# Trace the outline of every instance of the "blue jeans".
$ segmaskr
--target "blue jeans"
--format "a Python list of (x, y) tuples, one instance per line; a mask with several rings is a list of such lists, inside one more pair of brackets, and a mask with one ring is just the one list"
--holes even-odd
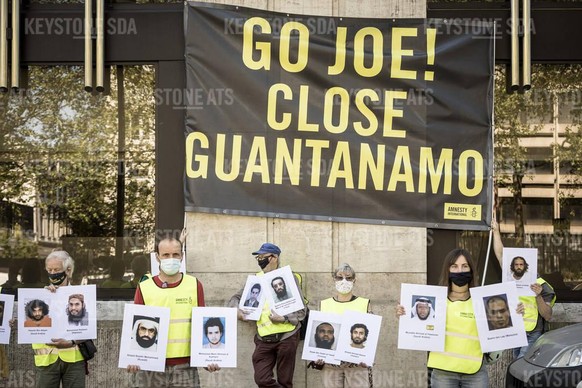
[(467, 374), (444, 371), (443, 370), (433, 369), (431, 376), (431, 388), (488, 388), (488, 374), (484, 362), (483, 364), (478, 372), (474, 374)]
[(532, 344), (535, 343), (538, 338), (542, 335), (542, 331), (535, 331), (531, 332), (527, 332), (527, 335), (528, 345), (523, 347), (513, 349), (513, 353), (514, 359), (521, 358), (519, 357), (524, 357), (527, 352), (527, 351)]

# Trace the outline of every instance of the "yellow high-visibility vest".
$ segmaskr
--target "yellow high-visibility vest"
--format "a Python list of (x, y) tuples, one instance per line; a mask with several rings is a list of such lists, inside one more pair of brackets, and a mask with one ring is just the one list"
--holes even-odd
[(181, 283), (176, 287), (162, 289), (155, 284), (153, 277), (145, 280), (139, 284), (145, 305), (157, 306), (170, 308), (170, 325), (168, 333), (168, 342), (166, 354), (166, 358), (190, 357), (191, 327), (192, 307), (198, 307), (198, 302), (197, 298), (198, 294), (197, 278), (184, 273)]
[(482, 365), (483, 357), (478, 336), (478, 332), (471, 299), (464, 301), (457, 301), (453, 302), (447, 299), (446, 331), (445, 340), (445, 348), (444, 352), (440, 352), (430, 351), (427, 367), (446, 371), (467, 374), (473, 374), (479, 371)]
[[(79, 350), (77, 345), (73, 346), (75, 347), (59, 349), (54, 346), (50, 346), (45, 344), (31, 344), (34, 352), (34, 360), (36, 366), (46, 366), (51, 365), (56, 362), (58, 358), (59, 358), (65, 362), (72, 363), (85, 360)], [(0, 291), (1, 293), (1, 286)]]
[[(538, 310), (535, 296), (519, 296), (519, 300), (524, 304), (525, 311), (523, 316), (526, 332), (530, 332), (534, 330), (536, 326), (538, 318)], [(546, 284), (553, 290), (553, 287), (542, 278), (538, 278), (535, 282), (541, 285)], [(555, 302), (556, 298), (555, 293), (554, 296), (550, 303), (551, 306), (553, 306)]]
[(331, 298), (325, 299), (320, 302), (320, 310), (323, 312), (330, 312), (340, 314), (347, 310), (352, 311), (367, 313), (370, 300), (362, 297), (358, 297), (352, 301), (346, 302), (338, 302)]
[(32, 344), (32, 349), (33, 347), (35, 365), (39, 367), (52, 365), (59, 357), (63, 362), (72, 363), (85, 360), (79, 350), (77, 345), (73, 346), (75, 347), (59, 349), (54, 346), (50, 346), (45, 344)]

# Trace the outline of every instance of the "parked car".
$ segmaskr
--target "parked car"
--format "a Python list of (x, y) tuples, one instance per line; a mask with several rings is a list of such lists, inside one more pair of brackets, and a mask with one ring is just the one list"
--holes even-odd
[(582, 323), (579, 323), (550, 331), (541, 336), (530, 348), (524, 357), (513, 361), (507, 369), (506, 382), (506, 388), (582, 388)]

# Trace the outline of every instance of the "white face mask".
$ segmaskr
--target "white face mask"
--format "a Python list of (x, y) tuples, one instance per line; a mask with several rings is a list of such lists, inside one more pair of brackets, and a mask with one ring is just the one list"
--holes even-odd
[(181, 259), (175, 258), (167, 258), (169, 259), (164, 259), (160, 260), (160, 268), (166, 275), (171, 276), (176, 274), (180, 270), (181, 264)]
[(343, 279), (343, 280), (335, 282), (335, 286), (337, 291), (341, 294), (347, 294), (351, 292), (354, 284), (354, 282)]

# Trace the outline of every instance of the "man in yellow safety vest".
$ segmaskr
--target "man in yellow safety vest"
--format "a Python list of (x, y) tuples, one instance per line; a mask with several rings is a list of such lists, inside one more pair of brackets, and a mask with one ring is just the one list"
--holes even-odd
[[(293, 377), (295, 365), (296, 352), (300, 337), (301, 320), (305, 317), (305, 309), (283, 316), (279, 315), (265, 302), (260, 318), (257, 322), (257, 333), (254, 338), (255, 348), (252, 358), (255, 382), (259, 388), (291, 388), (293, 384)], [(280, 263), (279, 258), (281, 251), (279, 247), (270, 243), (265, 243), (256, 251), (251, 254), (256, 256), (257, 263), (261, 269), (259, 276), (279, 268)], [(237, 308), (242, 296), (243, 288), (230, 299), (228, 306)], [(246, 321), (246, 317), (243, 311), (239, 309), (238, 316), (240, 320)], [(301, 290), (297, 278), (294, 277), (300, 292)], [(273, 368), (275, 366), (277, 378), (274, 377)]]
[[(169, 236), (159, 241), (156, 249), (157, 259), (160, 266), (159, 275), (151, 277), (139, 283), (134, 298), (134, 303), (139, 304), (166, 307), (170, 307), (170, 326), (168, 334), (168, 342), (166, 354), (166, 366), (164, 372), (141, 371), (137, 376), (137, 386), (142, 387), (200, 387), (199, 375), (196, 368), (190, 366), (190, 353), (192, 307), (205, 306), (203, 287), (196, 277), (180, 272), (182, 257), (182, 242)], [(127, 365), (128, 372), (137, 373), (141, 368), (137, 365)], [(206, 369), (212, 372), (220, 368), (215, 364), (210, 364)]]
[[(548, 323), (552, 316), (552, 312), (556, 297), (553, 287), (542, 278), (538, 277), (535, 283), (531, 284), (530, 288), (535, 294), (535, 296), (519, 296), (519, 300), (524, 306), (525, 311), (523, 316), (528, 342), (529, 345), (514, 349), (514, 359), (525, 356), (528, 349), (547, 329)], [(502, 266), (503, 245), (497, 221), (492, 218), (492, 224), (494, 251), (499, 261)], [(524, 270), (528, 269), (524, 266)]]

